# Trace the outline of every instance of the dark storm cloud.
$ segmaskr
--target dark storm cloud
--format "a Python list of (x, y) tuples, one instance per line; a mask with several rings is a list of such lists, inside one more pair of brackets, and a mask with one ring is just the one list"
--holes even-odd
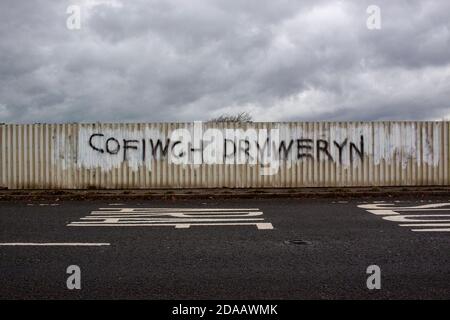
[[(251, 112), (256, 120), (266, 121), (285, 120), (374, 120), (399, 119), (439, 119), (450, 116), (450, 2), (430, 0), (402, 1), (263, 1), (259, 0), (149, 1), (91, 0), (75, 1), (19, 1), (5, 0), (0, 3), (0, 116), (3, 122), (140, 121), (174, 121), (205, 120), (223, 113)], [(78, 3), (82, 9), (82, 29), (75, 31), (66, 29), (66, 7)], [(366, 29), (367, 7), (371, 4), (379, 5), (382, 15), (382, 29), (374, 31)]]

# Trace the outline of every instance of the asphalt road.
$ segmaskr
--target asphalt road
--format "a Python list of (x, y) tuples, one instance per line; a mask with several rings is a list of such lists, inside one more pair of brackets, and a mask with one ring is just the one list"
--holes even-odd
[[(310, 200), (302, 199), (133, 201), (116, 203), (101, 201), (77, 202), (0, 202), (0, 298), (5, 299), (306, 299), (412, 299), (450, 299), (450, 233), (443, 228), (439, 231), (418, 232), (421, 226), (410, 227), (400, 226), (400, 222), (390, 221), (359, 206), (381, 201), (405, 208), (427, 205), (440, 211), (416, 210), (414, 214), (450, 214), (450, 208), (437, 204), (450, 202), (447, 198), (416, 201), (389, 198), (363, 201), (341, 201), (330, 199)], [(154, 222), (121, 220), (113, 219), (119, 208), (130, 208), (128, 216), (145, 212), (136, 208), (176, 208), (176, 214), (168, 217), (154, 210), (151, 216), (166, 222), (165, 226), (154, 226)], [(228, 212), (219, 226), (209, 209), (259, 209), (246, 212), (258, 214), (231, 222), (234, 213)], [(366, 285), (368, 265), (378, 265), (381, 270), (381, 290), (369, 290)], [(78, 265), (81, 271), (81, 290), (69, 290), (65, 283), (70, 275), (65, 272), (69, 265)], [(201, 209), (194, 218), (184, 209)], [(94, 216), (99, 215), (105, 214), (107, 221)], [(288, 241), (301, 240), (296, 244)], [(176, 221), (173, 225), (166, 221)]]

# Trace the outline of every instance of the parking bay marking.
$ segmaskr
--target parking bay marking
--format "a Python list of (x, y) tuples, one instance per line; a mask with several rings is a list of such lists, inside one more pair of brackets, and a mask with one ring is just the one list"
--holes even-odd
[(84, 227), (88, 226), (99, 227), (166, 227), (174, 227), (178, 229), (185, 229), (194, 226), (255, 226), (259, 230), (269, 230), (273, 229), (273, 224), (264, 221), (263, 212), (256, 208), (212, 208), (214, 209), (196, 208), (100, 208), (91, 212), (91, 215), (81, 218), (80, 221), (71, 222), (66, 226), (71, 226)]
[[(370, 204), (358, 205), (358, 207), (364, 209), (373, 214), (380, 216), (385, 220), (399, 223), (399, 226), (404, 227), (411, 227), (413, 232), (450, 232), (450, 203), (437, 203), (414, 206), (395, 206), (394, 204), (386, 203), (381, 204), (377, 203)], [(404, 214), (404, 212), (410, 212), (415, 214)], [(449, 213), (441, 213), (446, 211)]]

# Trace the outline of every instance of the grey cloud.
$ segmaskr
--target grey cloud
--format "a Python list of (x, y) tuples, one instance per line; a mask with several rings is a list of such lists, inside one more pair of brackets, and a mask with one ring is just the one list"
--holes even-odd
[[(382, 11), (382, 30), (371, 31), (366, 28), (366, 8), (372, 1), (234, 1), (227, 0), (159, 1), (80, 0), (76, 1), (19, 1), (5, 0), (0, 3), (0, 112), (3, 122), (142, 121), (180, 121), (203, 120), (225, 113), (249, 111), (260, 121), (323, 120), (438, 119), (450, 116), (450, 25), (448, 1), (377, 1)], [(76, 3), (82, 5), (82, 30), (70, 31), (65, 26), (67, 5)]]

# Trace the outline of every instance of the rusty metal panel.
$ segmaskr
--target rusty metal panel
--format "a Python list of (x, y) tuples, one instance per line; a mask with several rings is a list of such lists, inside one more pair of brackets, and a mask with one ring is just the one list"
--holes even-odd
[(449, 122), (307, 122), (273, 123), (143, 123), (117, 124), (0, 124), (0, 187), (12, 189), (61, 189), (192, 188), (207, 188), (228, 187), (232, 188), (273, 187), (404, 186), (449, 185), (450, 177), (450, 131)]

